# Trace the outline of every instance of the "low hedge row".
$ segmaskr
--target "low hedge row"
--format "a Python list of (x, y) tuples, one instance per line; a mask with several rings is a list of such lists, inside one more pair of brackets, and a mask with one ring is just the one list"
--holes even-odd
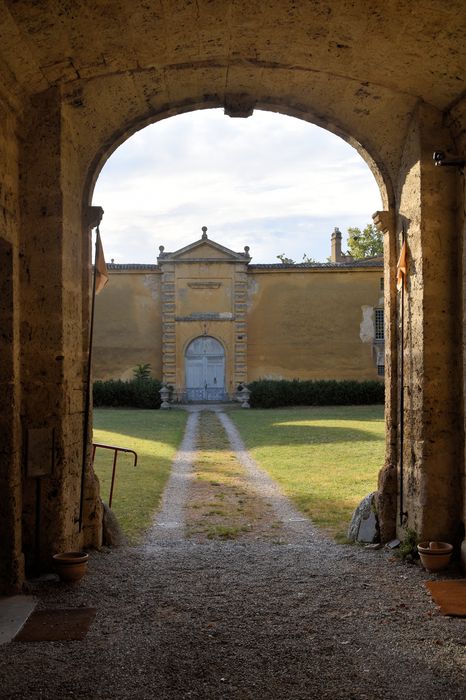
[(356, 405), (384, 403), (384, 383), (379, 381), (333, 380), (279, 380), (260, 379), (247, 384), (251, 392), (251, 406), (257, 408), (269, 408), (298, 405), (316, 405), (320, 406), (337, 405)]
[[(384, 383), (379, 381), (333, 380), (278, 380), (260, 379), (248, 384), (251, 394), (251, 406), (257, 408), (268, 408), (298, 405), (349, 405), (380, 404), (384, 402)], [(161, 381), (150, 377), (144, 379), (95, 381), (93, 387), (93, 403), (95, 407), (126, 407), (158, 409), (161, 403), (160, 395)]]
[(134, 379), (126, 381), (120, 380), (95, 381), (93, 385), (93, 406), (98, 407), (104, 406), (111, 407), (127, 407), (153, 409), (159, 409), (161, 402), (160, 395), (161, 381), (150, 377), (142, 379)]

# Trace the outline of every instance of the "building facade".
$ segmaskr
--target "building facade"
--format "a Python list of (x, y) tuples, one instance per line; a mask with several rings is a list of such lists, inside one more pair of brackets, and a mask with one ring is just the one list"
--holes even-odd
[(261, 378), (338, 379), (374, 379), (384, 374), (383, 263), (382, 259), (354, 260), (341, 254), (341, 234), (337, 229), (332, 235), (332, 251), (329, 263), (281, 264), (252, 264), (248, 246), (241, 252), (235, 252), (208, 238), (207, 229), (203, 227), (202, 238), (176, 252), (166, 252), (162, 245), (156, 265), (108, 265), (110, 280), (103, 293), (97, 297), (94, 337), (94, 377), (100, 379), (131, 378), (136, 365), (150, 363), (154, 376), (173, 386), (176, 399), (183, 401), (221, 401), (233, 396), (239, 384)]

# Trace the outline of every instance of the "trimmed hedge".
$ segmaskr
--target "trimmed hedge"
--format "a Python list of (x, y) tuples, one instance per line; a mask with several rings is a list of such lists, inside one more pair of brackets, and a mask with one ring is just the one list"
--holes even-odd
[(369, 381), (343, 380), (279, 380), (260, 379), (247, 384), (251, 392), (251, 406), (258, 408), (269, 408), (299, 405), (321, 406), (340, 405), (364, 405), (384, 403), (384, 383), (376, 380)]
[(146, 378), (144, 379), (134, 379), (126, 381), (120, 380), (95, 381), (93, 385), (93, 406), (98, 407), (104, 406), (111, 407), (128, 407), (137, 408), (156, 409), (160, 408), (161, 401), (159, 392), (162, 385), (160, 381), (153, 378)]

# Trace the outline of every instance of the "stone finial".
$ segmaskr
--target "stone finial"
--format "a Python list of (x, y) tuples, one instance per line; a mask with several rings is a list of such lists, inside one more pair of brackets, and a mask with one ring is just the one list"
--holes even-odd
[(159, 392), (161, 398), (161, 402), (160, 409), (165, 410), (170, 409), (170, 402), (169, 404), (170, 396), (170, 390), (166, 384), (162, 384), (162, 386)]
[(250, 408), (250, 403), (249, 403), (251, 395), (251, 391), (249, 389), (246, 384), (241, 383), (238, 387), (235, 398), (240, 403), (242, 408)]
[(244, 251), (246, 255), (248, 255), (250, 250), (250, 247), (248, 246), (244, 246)]
[(202, 229), (202, 239), (205, 240), (208, 238), (207, 234), (207, 230), (208, 230), (206, 226), (203, 226)]
[(165, 248), (162, 244), (161, 246), (160, 244), (159, 249), (160, 254), (164, 254), (163, 253), (165, 249)]

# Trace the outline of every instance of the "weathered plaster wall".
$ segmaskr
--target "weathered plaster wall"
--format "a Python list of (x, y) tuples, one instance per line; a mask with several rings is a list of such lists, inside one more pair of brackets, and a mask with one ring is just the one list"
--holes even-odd
[[(52, 89), (35, 97), (26, 118), (27, 130), (20, 157), (21, 171), (21, 309), (22, 425), (27, 444), (35, 443), (34, 450), (28, 450), (24, 472), (23, 497), (23, 549), (30, 570), (56, 551), (74, 549), (84, 543), (99, 544), (99, 506), (94, 493), (88, 506), (88, 519), (95, 520), (83, 534), (78, 528), (83, 442), (84, 407), (83, 394), (85, 363), (83, 351), (83, 300), (87, 298), (87, 291), (82, 285), (82, 270), (87, 261), (82, 252), (88, 247), (83, 244), (82, 204), (73, 146), (62, 111), (60, 90)], [(35, 453), (42, 456), (40, 465), (36, 463)]]
[[(60, 180), (61, 166), (60, 150), (61, 138), (61, 115), (59, 90), (52, 89), (34, 99), (26, 118), (27, 130), (21, 153), (21, 280), (21, 301), (22, 313), (21, 326), (22, 404), (23, 430), (32, 438), (31, 430), (42, 430), (43, 476), (34, 478), (26, 465), (23, 489), (23, 549), (30, 570), (39, 558), (47, 555), (51, 542), (56, 538), (61, 539), (67, 516), (62, 512), (63, 486), (66, 471), (62, 470), (63, 446), (61, 419), (65, 404), (65, 395), (62, 390), (64, 350), (62, 340), (62, 267), (61, 246), (63, 215), (63, 206)], [(61, 510), (53, 517), (47, 504), (56, 498)], [(58, 468), (53, 475), (55, 462)]]
[(0, 492), (3, 496), (0, 508), (0, 587), (11, 593), (20, 585), (23, 575), (23, 563), (21, 535), (21, 513), (22, 509), (21, 486), (21, 459), (20, 388), (19, 338), (20, 321), (18, 245), (19, 233), (19, 202), (17, 120), (7, 105), (0, 100), (0, 162), (3, 167), (0, 185), (0, 436)]
[[(61, 149), (64, 228), (63, 243), (64, 307), (66, 311), (63, 332), (64, 353), (63, 368), (65, 378), (66, 402), (66, 413), (63, 417), (64, 427), (64, 441), (72, 455), (66, 476), (68, 481), (63, 488), (72, 505), (68, 510), (67, 535), (70, 543), (80, 542), (80, 546), (100, 546), (102, 535), (102, 509), (99, 483), (92, 468), (89, 442), (92, 434), (92, 415), (86, 416), (86, 401), (89, 343), (88, 327), (90, 315), (89, 291), (91, 286), (91, 261), (92, 235), (89, 223), (92, 214), (87, 207), (83, 210), (83, 184), (79, 168), (78, 146), (72, 124), (72, 110), (61, 102)], [(83, 498), (81, 531), (76, 532), (76, 505), (80, 499), (83, 450), (86, 450), (86, 467), (82, 486)], [(84, 448), (82, 431), (87, 417), (88, 421), (88, 444)]]
[[(186, 270), (185, 274), (190, 276), (177, 276), (175, 290), (176, 298), (176, 316), (181, 317), (193, 314), (215, 314), (232, 315), (233, 311), (232, 305), (234, 280), (232, 275), (225, 277), (229, 270), (221, 269), (212, 269), (212, 265), (204, 264), (200, 270), (192, 269)], [(202, 284), (203, 278), (211, 285), (217, 285), (208, 287)]]
[(162, 379), (162, 338), (161, 273), (147, 270), (142, 272), (132, 271), (110, 272), (110, 282), (96, 298), (95, 322), (94, 331), (93, 370), (95, 379), (106, 379), (113, 378), (132, 379), (133, 370), (137, 365), (147, 363), (151, 365), (152, 376)]
[[(260, 377), (305, 378), (340, 378), (373, 379), (377, 377), (374, 336), (374, 308), (383, 306), (382, 271), (376, 268), (350, 271), (292, 270), (261, 270), (253, 268), (248, 274), (247, 317), (247, 352), (248, 382)], [(151, 275), (151, 285), (147, 284), (148, 275), (144, 272), (111, 271), (109, 284), (97, 298), (94, 355), (95, 377), (100, 378), (130, 378), (135, 364), (151, 362), (154, 376), (161, 378), (161, 304), (174, 306), (174, 324), (173, 343), (166, 345), (166, 353), (174, 354), (176, 366), (175, 386), (180, 393), (185, 385), (184, 357), (187, 345), (197, 336), (208, 335), (219, 339), (226, 351), (226, 388), (231, 394), (235, 388), (235, 331), (234, 316), (235, 266), (229, 263), (210, 262), (174, 265), (174, 298), (166, 302), (159, 293), (160, 273)]]
[(461, 405), (461, 356), (458, 352), (461, 340), (459, 258), (460, 243), (456, 206), (456, 172), (431, 166), (433, 150), (451, 150), (452, 144), (442, 122), (442, 115), (426, 105), (419, 105), (407, 135), (400, 180), (400, 201), (398, 229), (405, 228), (409, 255), (409, 275), (405, 298), (404, 361), (404, 478), (403, 523), (416, 530), (424, 539), (450, 539), (459, 536), (459, 523), (463, 453), (463, 423)]
[(380, 282), (383, 273), (379, 270), (342, 272), (338, 271), (257, 271), (252, 268), (249, 274), (248, 357), (248, 379), (252, 380), (262, 377), (287, 378), (329, 378), (376, 379), (377, 373), (373, 353), (373, 307), (383, 306)]
[[(457, 100), (448, 114), (446, 121), (454, 137), (455, 145), (452, 155), (466, 161), (466, 99), (464, 98)], [(460, 249), (459, 256), (461, 263), (460, 275), (462, 279), (462, 348), (466, 348), (466, 228), (465, 206), (458, 206), (457, 211), (457, 221), (458, 237)], [(466, 202), (466, 184), (464, 176), (458, 178), (459, 169), (453, 168), (457, 173), (457, 201)], [(463, 350), (462, 364), (463, 386), (462, 408), (464, 418), (466, 422), (466, 355)], [(463, 527), (466, 527), (466, 467), (462, 476), (462, 492), (463, 496), (462, 519)], [(463, 564), (466, 569), (466, 534), (463, 546)], [(466, 423), (463, 423), (463, 429), (466, 435)]]

